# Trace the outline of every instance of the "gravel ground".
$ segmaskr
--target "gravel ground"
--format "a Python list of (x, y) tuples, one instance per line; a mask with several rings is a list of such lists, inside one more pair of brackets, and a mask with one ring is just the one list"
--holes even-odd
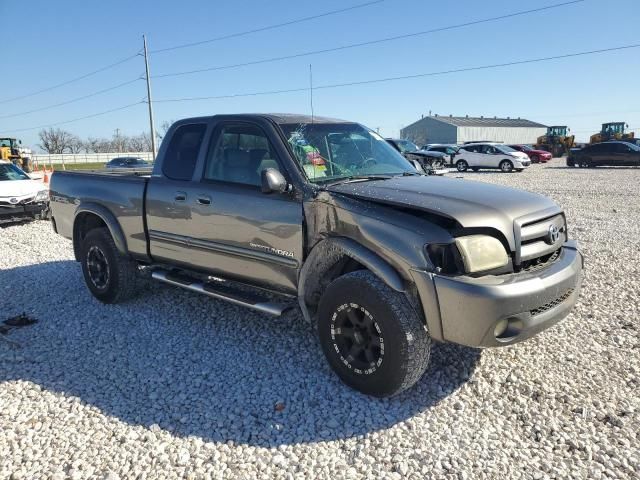
[(640, 473), (640, 352), (639, 331), (640, 169), (566, 169), (558, 159), (549, 165), (535, 165), (522, 174), (470, 173), (458, 176), (519, 187), (549, 195), (566, 208), (572, 237), (577, 237), (586, 255), (587, 267), (582, 296), (575, 310), (565, 321), (527, 342), (509, 348), (480, 351), (451, 345), (435, 345), (430, 369), (416, 387), (393, 399), (379, 400), (366, 397), (344, 387), (327, 367), (316, 339), (297, 313), (276, 319), (157, 284), (137, 300), (126, 305), (103, 306), (91, 297), (84, 285), (69, 242), (53, 234), (48, 223), (38, 222), (0, 229), (0, 321), (24, 311), (40, 322), (0, 336), (0, 478), (413, 478), (528, 478), (637, 478)]

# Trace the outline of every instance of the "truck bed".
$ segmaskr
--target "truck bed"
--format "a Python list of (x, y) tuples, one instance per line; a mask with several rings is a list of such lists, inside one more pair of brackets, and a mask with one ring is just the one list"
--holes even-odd
[[(121, 228), (129, 254), (143, 258), (147, 257), (147, 238), (144, 219), (144, 201), (147, 183), (151, 173), (150, 169), (140, 170), (113, 169), (115, 170), (60, 171), (54, 173), (51, 180), (50, 192), (52, 216), (57, 232), (65, 237), (72, 239), (74, 222), (77, 214), (91, 211), (102, 217), (112, 217)], [(82, 211), (77, 210), (82, 203)]]

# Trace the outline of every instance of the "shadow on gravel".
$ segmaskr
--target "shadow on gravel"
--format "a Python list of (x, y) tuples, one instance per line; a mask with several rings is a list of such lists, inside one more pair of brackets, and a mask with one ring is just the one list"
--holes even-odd
[(343, 385), (329, 369), (312, 332), (296, 313), (276, 319), (165, 286), (150, 284), (137, 300), (124, 305), (104, 306), (91, 297), (83, 283), (79, 265), (71, 261), (59, 261), (0, 271), (0, 287), (21, 285), (25, 288), (11, 288), (11, 295), (0, 295), (0, 312), (3, 318), (25, 312), (41, 320), (38, 324), (7, 334), (11, 342), (0, 342), (0, 390), (4, 382), (18, 380), (33, 382), (49, 392), (75, 397), (82, 403), (97, 407), (103, 413), (135, 426), (159, 428), (178, 436), (197, 436), (206, 441), (241, 443), (264, 447), (348, 438), (387, 428), (428, 410), (462, 386), (472, 374), (480, 355), (479, 350), (450, 345), (433, 345), (430, 369), (414, 388), (392, 399), (377, 399), (364, 396)]

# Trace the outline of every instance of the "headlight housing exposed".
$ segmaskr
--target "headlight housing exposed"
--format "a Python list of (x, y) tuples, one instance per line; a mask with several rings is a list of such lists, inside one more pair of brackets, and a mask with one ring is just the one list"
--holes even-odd
[(507, 265), (510, 260), (505, 249), (501, 242), (496, 238), (486, 235), (469, 235), (456, 238), (456, 245), (459, 251), (467, 273), (472, 273), (496, 269)]
[(48, 201), (49, 199), (49, 191), (47, 190), (41, 190), (36, 194), (35, 201), (37, 202), (41, 202)]

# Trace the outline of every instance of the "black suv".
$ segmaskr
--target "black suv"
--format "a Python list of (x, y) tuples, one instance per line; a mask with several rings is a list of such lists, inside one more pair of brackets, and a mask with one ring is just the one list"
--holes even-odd
[(640, 166), (640, 147), (632, 143), (621, 141), (609, 141), (590, 145), (578, 150), (572, 150), (567, 159), (567, 166), (591, 167), (602, 166)]

